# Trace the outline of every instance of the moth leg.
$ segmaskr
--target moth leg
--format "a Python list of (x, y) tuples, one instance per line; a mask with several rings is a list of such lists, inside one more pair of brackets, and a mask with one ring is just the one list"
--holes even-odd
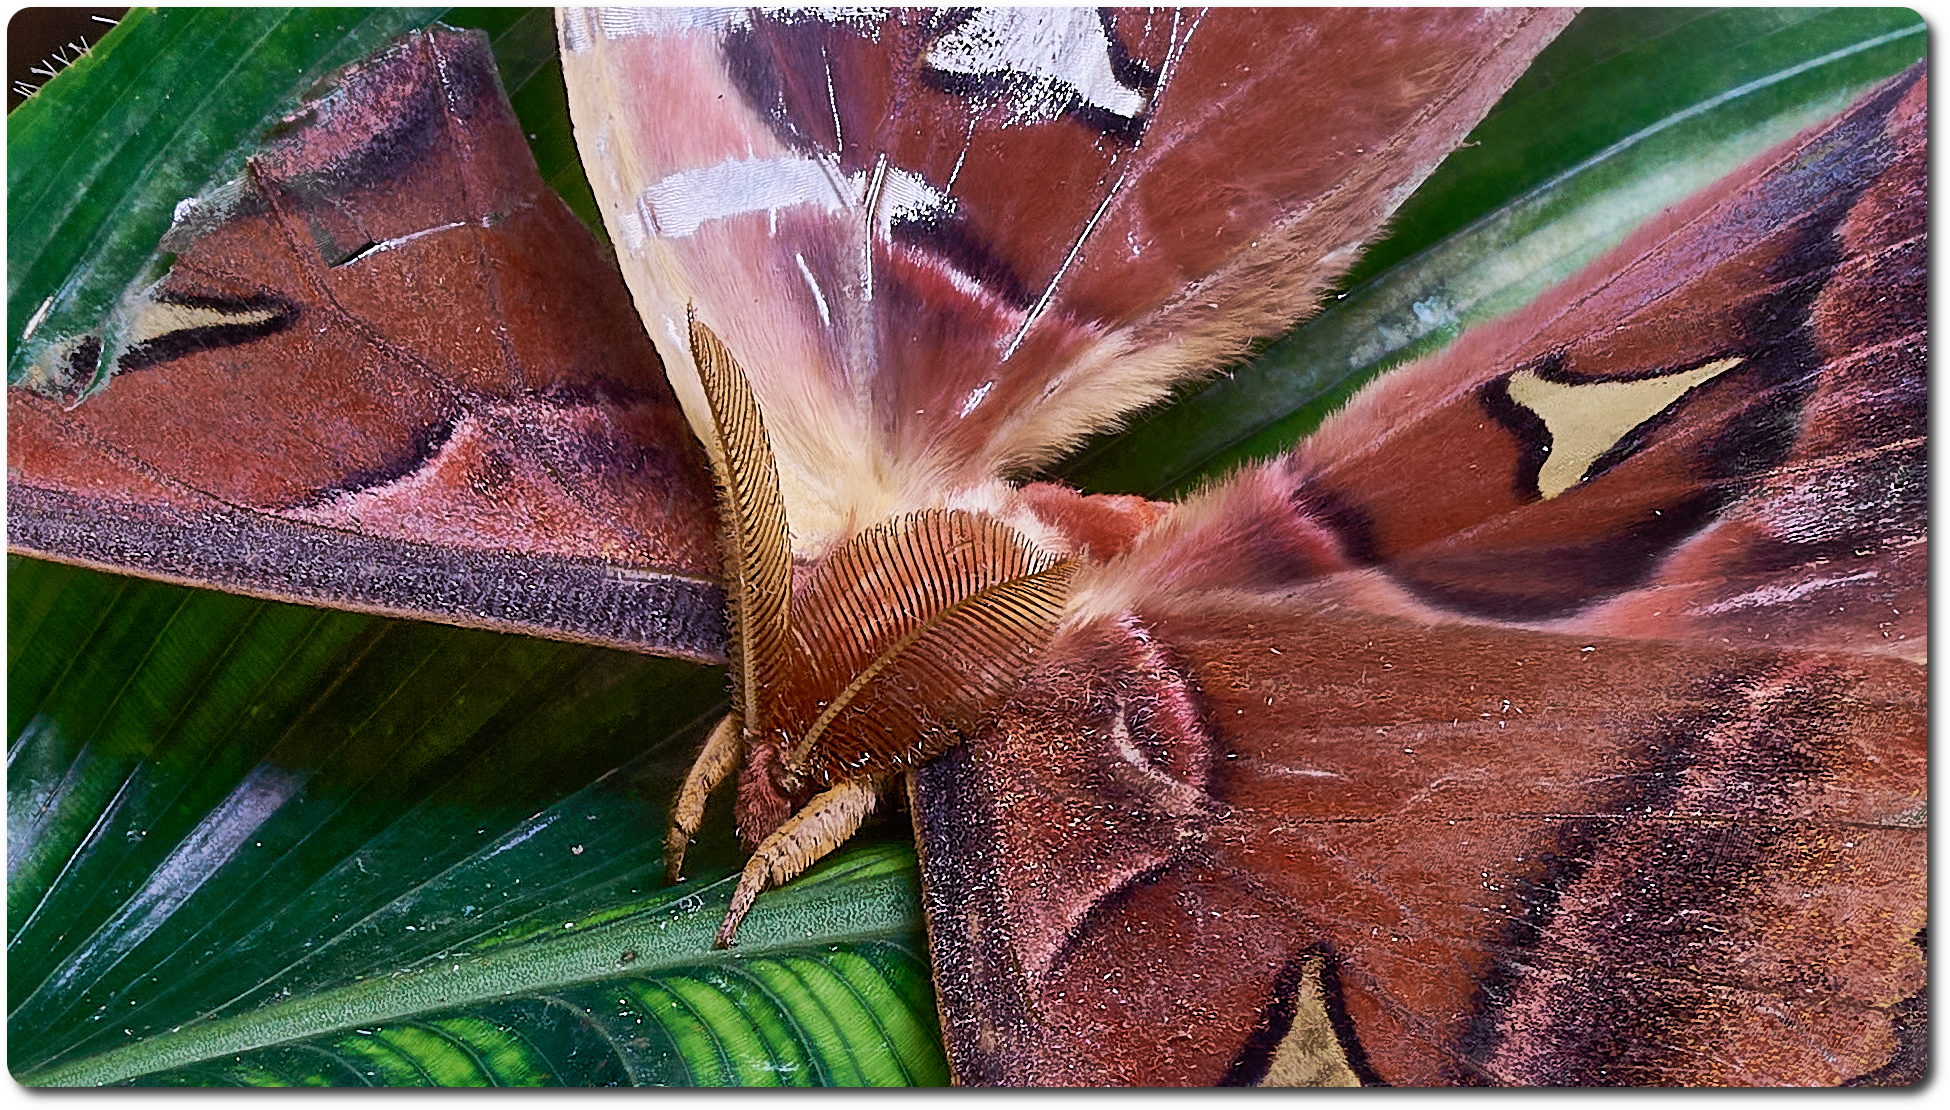
[(682, 866), (690, 839), (700, 825), (709, 796), (739, 765), (742, 755), (742, 715), (735, 710), (721, 719), (708, 736), (702, 750), (690, 769), (672, 811), (672, 824), (667, 836), (665, 854), (667, 880), (672, 883), (680, 881)]
[(790, 880), (850, 838), (877, 806), (883, 777), (848, 779), (811, 799), (759, 845), (743, 871), (715, 943), (721, 948), (730, 946), (733, 935), (760, 891)]

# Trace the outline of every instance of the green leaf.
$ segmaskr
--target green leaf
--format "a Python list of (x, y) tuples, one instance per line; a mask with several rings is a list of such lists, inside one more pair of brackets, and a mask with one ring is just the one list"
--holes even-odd
[(10, 643), (21, 646), (10, 675), (10, 1065), (22, 1083), (203, 1082), (941, 1082), (945, 1077), (919, 933), (912, 847), (886, 829), (760, 903), (728, 955), (710, 947), (741, 858), (721, 813), (692, 855), (693, 881), (665, 887), (660, 856), (667, 801), (703, 731), (724, 708), (721, 671), (611, 651), (263, 602), (14, 559), (9, 582)]
[[(802, 880), (762, 897), (728, 954), (709, 945), (741, 856), (722, 801), (712, 809), (681, 886), (664, 886), (658, 858), (668, 803), (726, 692), (721, 671), (596, 649), (276, 604), (9, 558), (9, 1067), (24, 1084), (937, 1083), (945, 1081), (906, 824), (883, 820)], [(1086, 486), (1155, 493), (1284, 446), (1379, 368), (1444, 343), (1461, 324), (1507, 311), (1624, 234), (1631, 224), (1923, 53), (1922, 25), (1909, 11), (1650, 10), (1586, 12), (1543, 57), (1465, 147), (1411, 201), (1332, 307), (1253, 364), (1093, 446), (1068, 473)], [(251, 145), (319, 77), (436, 12), (188, 10), (137, 13), (9, 118), (9, 380), (167, 265), (155, 246), (178, 200), (234, 175)], [(546, 11), (455, 8), (444, 19), (485, 29), (545, 176), (592, 225), (596, 214), (574, 150)]]

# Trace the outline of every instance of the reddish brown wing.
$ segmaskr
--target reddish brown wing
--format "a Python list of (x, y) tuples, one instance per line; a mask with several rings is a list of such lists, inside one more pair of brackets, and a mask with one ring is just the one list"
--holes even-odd
[(1386, 1083), (1775, 1084), (1917, 1079), (1922, 1065), (1926, 694), (1922, 653), (1922, 76), (1915, 71), (1677, 211), (1541, 303), (1432, 363), (1384, 380), (1315, 442), (1188, 505), (1079, 587), (1085, 619), (1057, 644), (989, 734), (915, 774), (913, 791), (944, 1027), (964, 1082), (1256, 1083), (1341, 1077)]
[(346, 70), (251, 160), (243, 179), (179, 210), (167, 278), (130, 299), (96, 334), (68, 338), (36, 376), (9, 392), (9, 545), (19, 552), (244, 592), (701, 657), (720, 654), (722, 635), (709, 475), (609, 259), (541, 180), (503, 97), (483, 39), (436, 29)]
[(684, 397), (690, 365), (680, 322), (693, 307), (747, 368), (765, 410), (798, 553), (815, 557), (861, 528), (1043, 461), (1302, 315), (1392, 210), (1460, 140), (1570, 15), (1568, 11), (1217, 9), (1211, 11), (1002, 8), (982, 11), (565, 9), (559, 20), (571, 103), (592, 181), (637, 301)]
[(1375, 568), (1406, 593), (1395, 611), (1454, 614), (1635, 637), (1924, 655), (1926, 548), (1925, 88), (1919, 72), (1885, 86), (1837, 123), (1761, 159), (1638, 232), (1608, 260), (1522, 314), (1463, 339), (1449, 355), (1394, 375), (1292, 456), (1288, 469), (1296, 496), (1337, 527), (1347, 560)]
[(1356, 1078), (1396, 1084), (1837, 1083), (1878, 1069), (1897, 1053), (1890, 1013), (1921, 985), (1925, 699), (1910, 664), (1814, 654), (1716, 652), (1460, 626), (1439, 628), (1289, 607), (1256, 613), (1139, 615), (1077, 631), (1037, 670), (988, 739), (927, 766), (915, 779), (932, 945), (950, 1050), (963, 1083), (1204, 1084), (1279, 1081), (1288, 1040), (1316, 1033), (1294, 1019), (1311, 960), (1324, 960), (1325, 1009)]

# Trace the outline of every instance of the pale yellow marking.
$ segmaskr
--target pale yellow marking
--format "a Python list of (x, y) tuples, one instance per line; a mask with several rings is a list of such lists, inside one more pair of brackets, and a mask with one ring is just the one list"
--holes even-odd
[[(121, 352), (179, 331), (203, 327), (249, 325), (272, 321), (278, 318), (279, 309), (257, 309), (228, 313), (221, 310), (144, 300), (140, 302), (123, 334)], [(16, 385), (52, 396), (58, 388), (88, 385), (87, 379), (72, 382), (72, 358), (80, 345), (91, 337), (82, 335), (51, 343)], [(44, 303), (28, 327), (37, 327), (49, 302)]]
[(1542, 499), (1552, 499), (1578, 483), (1592, 464), (1640, 424), (1657, 414), (1691, 390), (1744, 362), (1738, 355), (1704, 364), (1691, 370), (1643, 380), (1564, 383), (1548, 381), (1525, 369), (1508, 378), (1507, 395), (1542, 418), (1551, 437), (1547, 458), (1540, 469), (1537, 482)]
[(151, 301), (141, 306), (129, 330), (126, 345), (132, 347), (178, 331), (217, 326), (247, 326), (276, 320), (279, 314), (276, 309), (256, 309), (237, 312), (225, 312), (217, 309)]
[(1308, 958), (1296, 1001), (1296, 1009), (1289, 1031), (1276, 1048), (1261, 1086), (1282, 1087), (1352, 1087), (1362, 1085), (1348, 1063), (1345, 1053), (1334, 1032), (1320, 988), (1320, 977), (1325, 965), (1324, 957)]

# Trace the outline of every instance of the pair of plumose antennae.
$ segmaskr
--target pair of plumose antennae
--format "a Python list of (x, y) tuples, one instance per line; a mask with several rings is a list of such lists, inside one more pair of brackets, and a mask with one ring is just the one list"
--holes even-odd
[(812, 568), (795, 592), (790, 539), (777, 469), (756, 396), (723, 341), (691, 313), (689, 343), (712, 420), (706, 445), (718, 487), (733, 708), (711, 731), (673, 807), (665, 857), (669, 881), (679, 881), (689, 840), (701, 823), (709, 795), (740, 768), (738, 830), (755, 849), (739, 880), (716, 943), (727, 947), (760, 891), (788, 881), (846, 841), (874, 810), (894, 775), (938, 753), (976, 730), (1051, 638), (1065, 610), (1078, 561), (1051, 555), (999, 519), (961, 510), (929, 509), (884, 521), (842, 542)]

